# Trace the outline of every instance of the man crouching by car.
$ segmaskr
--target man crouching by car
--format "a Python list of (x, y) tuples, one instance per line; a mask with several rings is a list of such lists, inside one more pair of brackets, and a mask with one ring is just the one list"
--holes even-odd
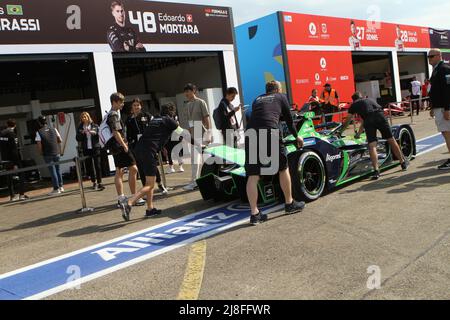
[(291, 179), (289, 171), (286, 149), (282, 143), (279, 127), (281, 117), (282, 115), (291, 133), (296, 139), (299, 147), (303, 147), (303, 139), (299, 137), (294, 126), (289, 103), (286, 96), (281, 93), (281, 84), (275, 80), (266, 84), (266, 93), (258, 97), (253, 103), (251, 116), (246, 133), (246, 140), (245, 147), (246, 155), (245, 168), (248, 179), (247, 186), (247, 193), (251, 209), (251, 213), (250, 224), (255, 225), (267, 221), (267, 215), (259, 211), (257, 203), (258, 197), (258, 183), (261, 176), (271, 176), (279, 174), (280, 183), (285, 199), (285, 213), (290, 214), (301, 212), (305, 206), (305, 202), (297, 202), (292, 198)]

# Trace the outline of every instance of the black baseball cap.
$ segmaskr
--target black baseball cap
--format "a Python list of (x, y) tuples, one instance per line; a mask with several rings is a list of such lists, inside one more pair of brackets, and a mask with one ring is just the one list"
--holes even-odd
[(327, 83), (323, 86), (326, 87), (331, 87), (331, 84), (329, 83)]

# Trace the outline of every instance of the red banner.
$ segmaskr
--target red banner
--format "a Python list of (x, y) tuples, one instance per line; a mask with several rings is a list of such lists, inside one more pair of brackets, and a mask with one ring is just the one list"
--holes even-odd
[(367, 47), (397, 48), (398, 51), (403, 51), (408, 48), (430, 48), (429, 28), (393, 24), (373, 21), (357, 20), (291, 13), (284, 12), (283, 16), (286, 40), (286, 45), (345, 46), (354, 51), (363, 50)]
[(341, 102), (347, 102), (351, 101), (351, 97), (355, 90), (352, 60), (352, 56), (350, 52), (334, 52), (330, 51), (326, 52), (314, 51), (289, 51), (288, 56), (292, 91), (294, 103), (300, 106), (307, 102), (313, 89), (318, 89), (318, 94), (321, 94), (326, 83), (330, 83), (333, 88), (337, 90)]

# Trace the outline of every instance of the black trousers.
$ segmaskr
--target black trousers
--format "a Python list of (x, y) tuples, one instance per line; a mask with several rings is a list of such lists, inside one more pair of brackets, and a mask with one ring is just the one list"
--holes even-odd
[[(172, 154), (173, 149), (181, 143), (182, 139), (178, 140), (180, 141), (169, 141), (166, 146), (168, 157), (169, 165), (172, 166), (174, 165)], [(183, 156), (183, 149), (181, 149), (178, 156), (178, 160), (182, 160)]]
[(100, 184), (102, 183), (102, 176), (101, 157), (101, 153), (99, 149), (86, 149), (88, 150), (83, 150), (83, 152), (84, 156), (91, 157), (91, 158), (85, 160), (85, 164), (87, 172), (87, 173), (90, 177), (92, 183), (98, 182), (96, 183)]
[[(15, 190), (15, 185), (14, 176), (16, 175), (8, 175), (7, 178), (8, 187), (9, 193), (11, 198), (13, 198), (16, 193)], [(24, 181), (25, 177), (24, 178), (24, 173), (19, 173), (17, 175), (19, 179), (17, 185), (17, 190), (20, 195), (24, 195), (25, 191)], [(7, 170), (14, 170), (14, 166), (17, 165), (17, 166), (20, 170), (22, 167), (21, 163), (14, 164), (12, 163), (6, 167)]]
[(417, 115), (419, 115), (420, 109), (420, 96), (418, 96), (412, 95), (411, 98), (413, 100), (417, 100), (411, 102), (412, 106), (412, 110), (410, 111), (413, 113), (415, 109), (417, 113)]
[[(324, 114), (327, 114), (336, 113), (338, 109), (337, 107), (330, 104), (325, 104), (323, 107), (324, 111)], [(326, 124), (332, 122), (333, 116), (331, 115), (329, 115), (325, 117)]]
[[(238, 147), (237, 140), (238, 140), (235, 134), (235, 130), (231, 131), (231, 129), (228, 130), (230, 131), (224, 130), (221, 131), (224, 143), (224, 145), (228, 143), (228, 146), (231, 147), (236, 148)], [(231, 141), (232, 145), (230, 145), (230, 143)], [(233, 134), (230, 133), (233, 132)], [(228, 132), (228, 136), (227, 134)]]

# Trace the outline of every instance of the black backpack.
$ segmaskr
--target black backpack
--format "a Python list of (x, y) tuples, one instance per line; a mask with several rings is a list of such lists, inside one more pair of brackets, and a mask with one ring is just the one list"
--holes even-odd
[(217, 130), (222, 130), (224, 125), (223, 120), (223, 116), (220, 111), (221, 111), (220, 104), (213, 112), (213, 119)]

